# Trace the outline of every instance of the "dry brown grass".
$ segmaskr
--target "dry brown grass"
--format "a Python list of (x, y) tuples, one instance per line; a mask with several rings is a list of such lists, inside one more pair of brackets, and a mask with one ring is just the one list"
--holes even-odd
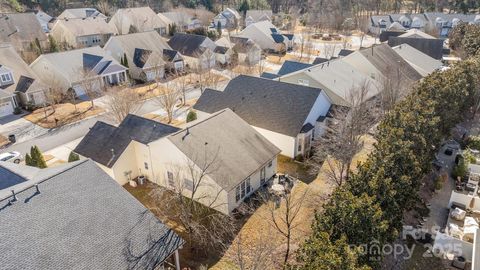
[(183, 126), (182, 125), (186, 123), (177, 119), (173, 119), (171, 123), (168, 123), (168, 120), (166, 116), (162, 116), (157, 114), (151, 113), (143, 115), (143, 117), (159, 122), (165, 124), (171, 125), (177, 127)]
[[(70, 103), (59, 104), (55, 106), (55, 112), (49, 107), (38, 109), (30, 114), (25, 116), (24, 119), (45, 128), (53, 128), (58, 127), (78, 121), (84, 119), (88, 117), (94, 116), (104, 112), (103, 108), (97, 107), (91, 108), (91, 101), (86, 101), (76, 105), (76, 110), (74, 105)], [(58, 123), (54, 120), (57, 119)]]
[(6, 137), (2, 135), (0, 135), (0, 147), (2, 147), (10, 143), (10, 142), (7, 137)]

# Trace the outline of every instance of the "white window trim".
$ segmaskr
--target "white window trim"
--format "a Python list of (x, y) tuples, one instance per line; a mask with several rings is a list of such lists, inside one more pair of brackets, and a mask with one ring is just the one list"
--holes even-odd
[[(8, 82), (12, 81), (12, 76), (10, 72), (6, 72), (8, 73), (4, 73), (0, 74), (0, 80), (3, 82)], [(5, 76), (9, 79), (5, 79), (4, 81), (4, 76)]]

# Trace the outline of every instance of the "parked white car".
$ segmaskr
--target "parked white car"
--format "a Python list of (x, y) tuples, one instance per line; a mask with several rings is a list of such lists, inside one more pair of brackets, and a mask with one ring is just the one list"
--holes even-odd
[(18, 164), (19, 163), (23, 160), (23, 157), (19, 152), (15, 151), (12, 151), (10, 152), (1, 153), (0, 156), (0, 161), (13, 162)]

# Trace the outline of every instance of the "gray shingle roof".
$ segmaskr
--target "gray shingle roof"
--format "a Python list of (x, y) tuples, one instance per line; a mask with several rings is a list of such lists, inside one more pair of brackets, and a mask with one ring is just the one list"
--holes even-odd
[(261, 78), (270, 79), (274, 79), (279, 77), (279, 75), (267, 72), (263, 72), (260, 76)]
[(342, 48), (338, 54), (338, 56), (346, 56), (354, 52), (353, 50), (343, 49)]
[(202, 52), (202, 43), (209, 37), (199, 35), (180, 33), (175, 33), (175, 35), (167, 42), (174, 50), (178, 51), (183, 55), (196, 57), (196, 54)]
[(314, 65), (311, 64), (293, 61), (286, 60), (282, 65), (280, 69), (277, 74), (281, 76), (294, 72), (305, 69)]
[(320, 57), (316, 57), (312, 63), (312, 65), (315, 65), (327, 62), (329, 61), (328, 59)]
[(322, 93), (320, 89), (303, 86), (260, 78), (241, 75), (231, 80), (223, 92), (210, 89), (205, 90), (193, 108), (208, 113), (213, 113), (226, 108), (229, 108), (249, 124), (257, 127), (294, 137), (298, 135), (319, 94)]
[(408, 37), (389, 37), (388, 44), (389, 46), (394, 47), (403, 44), (407, 44), (424, 53), (435, 59), (442, 59), (443, 53), (443, 40), (439, 39), (418, 38)]
[[(17, 195), (17, 201), (10, 204), (8, 199), (0, 201), (0, 218), (2, 222), (0, 229), (0, 268), (7, 269), (154, 269), (185, 242), (170, 229), (159, 221), (153, 214), (91, 161), (86, 160), (63, 166), (48, 178), (38, 184), (40, 194), (32, 187)], [(26, 166), (14, 164), (22, 169)], [(7, 176), (0, 173), (0, 177)]]
[(180, 130), (178, 128), (160, 123), (152, 120), (129, 114), (118, 127), (115, 127), (100, 121), (95, 124), (77, 146), (74, 151), (83, 156), (90, 158), (99, 163), (110, 168), (112, 167), (133, 139), (141, 144), (147, 144), (160, 138)]
[(41, 42), (47, 41), (47, 37), (42, 28), (34, 13), (0, 13), (0, 42), (11, 42), (15, 44), (23, 43), (27, 43), (34, 42), (36, 38)]
[(264, 166), (276, 156), (280, 153), (280, 150), (259, 133), (246, 122), (229, 109), (221, 111), (202, 121), (192, 123), (188, 128), (171, 135), (168, 138), (172, 143), (200, 168), (210, 167), (206, 173), (218, 184), (225, 190), (230, 191), (241, 182)]

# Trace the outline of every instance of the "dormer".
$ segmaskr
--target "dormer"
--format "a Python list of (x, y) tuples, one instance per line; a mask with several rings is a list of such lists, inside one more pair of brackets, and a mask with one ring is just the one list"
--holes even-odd
[(2, 85), (2, 86), (14, 84), (14, 81), (13, 72), (9, 69), (4, 66), (0, 66), (0, 85)]

